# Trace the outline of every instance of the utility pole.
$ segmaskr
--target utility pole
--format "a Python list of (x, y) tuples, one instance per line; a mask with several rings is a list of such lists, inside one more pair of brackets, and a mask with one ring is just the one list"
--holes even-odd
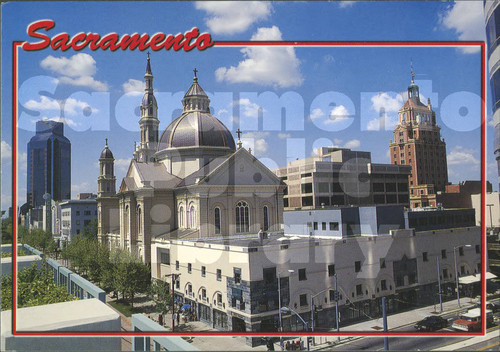
[(440, 310), (441, 314), (443, 312), (442, 297), (441, 284), (440, 273), (440, 269), (439, 256), (436, 256), (437, 263), (437, 267), (438, 285), (438, 292), (440, 303)]
[[(334, 299), (335, 297), (336, 316), (336, 325), (337, 333), (339, 333), (339, 298), (338, 287), (337, 280), (338, 282), (337, 275), (335, 272), (334, 279), (334, 284), (335, 294)], [(340, 342), (340, 335), (338, 335), (338, 339)]]
[[(386, 296), (382, 297), (382, 304), (383, 322), (383, 328), (384, 332), (387, 332), (388, 330), (387, 320), (386, 305)], [(389, 346), (388, 337), (386, 336), (384, 336), (384, 348), (387, 352), (389, 350)]]

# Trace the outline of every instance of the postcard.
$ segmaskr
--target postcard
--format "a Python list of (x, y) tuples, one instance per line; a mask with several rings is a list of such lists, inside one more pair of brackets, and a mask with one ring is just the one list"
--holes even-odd
[(498, 244), (500, 221), (497, 93), (497, 5), (492, 2), (363, 1), (291, 2), (243, 1), (101, 1), (15, 1), (2, 4), (2, 111), (1, 130), (2, 206), (2, 350), (207, 350), (480, 349), (498, 346), (500, 276)]

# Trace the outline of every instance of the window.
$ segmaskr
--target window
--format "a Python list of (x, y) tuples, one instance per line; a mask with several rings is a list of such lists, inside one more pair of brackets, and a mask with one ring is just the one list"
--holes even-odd
[(459, 256), (464, 256), (464, 247), (459, 247)]
[(480, 245), (475, 245), (475, 250), (476, 254), (479, 254), (481, 252), (480, 249)]
[(268, 210), (268, 206), (264, 206), (263, 209), (263, 230), (266, 231), (269, 229), (269, 223)]
[(318, 230), (318, 223), (316, 222), (313, 223), (313, 228), (314, 230)]
[(338, 231), (339, 227), (339, 226), (338, 222), (330, 222), (329, 225), (329, 229), (332, 231)]
[(423, 261), (426, 262), (428, 261), (428, 252), (424, 252), (422, 253), (423, 257)]
[(307, 294), (301, 294), (299, 297), (300, 305), (301, 307), (306, 306), (308, 305), (307, 298)]
[(380, 267), (381, 269), (386, 268), (385, 258), (380, 258)]
[(356, 273), (361, 271), (361, 261), (356, 261), (355, 264), (355, 271)]
[(84, 212), (84, 216), (90, 216), (91, 215), (91, 211), (89, 210), (85, 210)]
[(466, 274), (465, 266), (463, 264), (460, 268), (460, 275), (463, 276)]
[(84, 226), (88, 226), (90, 224), (91, 220), (84, 220)]
[(217, 295), (217, 304), (222, 304), (222, 295), (223, 294), (219, 293)]
[(206, 289), (203, 288), (201, 291), (201, 297), (202, 299), (206, 299)]
[(182, 206), (179, 207), (178, 222), (178, 227), (183, 228), (184, 228), (184, 207)]
[(362, 288), (362, 284), (358, 284), (357, 286), (356, 284), (356, 295), (358, 296), (362, 296), (363, 294)]
[(190, 263), (188, 263), (188, 273), (191, 273), (192, 271), (192, 264)]
[(180, 289), (180, 279), (177, 279), (175, 282), (175, 287), (176, 289)]
[(271, 267), (273, 268), (264, 268), (263, 270), (263, 274), (264, 282), (267, 284), (272, 284), (276, 282), (276, 267)]
[(221, 281), (222, 280), (222, 276), (221, 269), (217, 269), (216, 273), (217, 279), (217, 281)]
[(214, 218), (215, 230), (215, 234), (221, 234), (221, 221), (220, 212), (220, 208), (216, 207), (214, 211)]
[(299, 281), (303, 281), (307, 279), (306, 276), (306, 268), (301, 268), (303, 269), (299, 269)]
[(80, 211), (76, 211), (76, 216), (79, 216), (80, 215)]
[(328, 276), (330, 277), (335, 275), (335, 266), (334, 264), (330, 264), (329, 266), (328, 264)]
[(161, 253), (161, 263), (164, 264), (170, 265), (170, 254), (169, 250), (166, 251)]
[(448, 270), (447, 269), (443, 269), (443, 277), (444, 279), (448, 278)]
[(444, 249), (440, 251), (442, 252), (441, 253), (442, 259), (446, 259), (447, 257), (446, 250)]
[(249, 207), (247, 203), (243, 201), (241, 201), (237, 203), (236, 208), (236, 232), (239, 233), (245, 232), (249, 232)]
[(188, 283), (187, 290), (188, 295), (191, 295), (192, 293), (192, 286), (193, 285), (189, 284)]
[(234, 276), (234, 280), (235, 284), (240, 284), (241, 282), (241, 269), (239, 268), (233, 268)]
[(78, 225), (80, 225), (80, 220), (76, 220), (76, 225), (80, 226)]
[(196, 214), (196, 210), (194, 206), (195, 205), (191, 205), (189, 209), (189, 222), (188, 227), (191, 228), (195, 228), (197, 227)]
[(381, 280), (381, 290), (383, 291), (387, 290), (387, 287), (386, 280)]
[(176, 261), (175, 264), (175, 270), (179, 270), (179, 261)]
[(202, 277), (206, 277), (206, 268), (207, 267), (203, 266), (201, 268), (201, 275)]
[(322, 230), (325, 231), (326, 231), (326, 222), (322, 222)]

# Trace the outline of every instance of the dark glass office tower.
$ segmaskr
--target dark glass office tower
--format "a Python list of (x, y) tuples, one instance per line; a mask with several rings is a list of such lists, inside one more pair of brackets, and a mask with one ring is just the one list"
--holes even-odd
[(51, 194), (53, 200), (59, 201), (71, 198), (71, 143), (64, 135), (64, 127), (63, 123), (45, 120), (36, 122), (36, 134), (33, 136), (28, 144), (27, 175), (27, 203), (34, 208), (44, 204), (43, 194), (47, 193)]

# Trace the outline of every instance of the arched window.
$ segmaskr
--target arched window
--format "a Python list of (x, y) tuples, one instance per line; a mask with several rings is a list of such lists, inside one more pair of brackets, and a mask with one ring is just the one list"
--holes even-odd
[(142, 230), (141, 212), (141, 210), (140, 205), (139, 207), (138, 205), (137, 212), (137, 234), (140, 234)]
[(269, 221), (268, 210), (268, 206), (264, 206), (263, 211), (263, 230), (266, 231), (269, 229)]
[(214, 211), (214, 218), (215, 230), (215, 234), (221, 234), (221, 223), (220, 208), (216, 207)]
[(196, 211), (194, 205), (191, 205), (189, 209), (189, 228), (196, 228)]
[(129, 209), (128, 204), (125, 208), (124, 219), (124, 234), (127, 235), (128, 235), (129, 230)]
[(181, 205), (179, 208), (178, 216), (178, 220), (179, 228), (183, 228), (184, 226), (184, 207)]
[(247, 203), (243, 201), (241, 201), (237, 203), (236, 208), (236, 232), (238, 233), (249, 232), (249, 207)]

